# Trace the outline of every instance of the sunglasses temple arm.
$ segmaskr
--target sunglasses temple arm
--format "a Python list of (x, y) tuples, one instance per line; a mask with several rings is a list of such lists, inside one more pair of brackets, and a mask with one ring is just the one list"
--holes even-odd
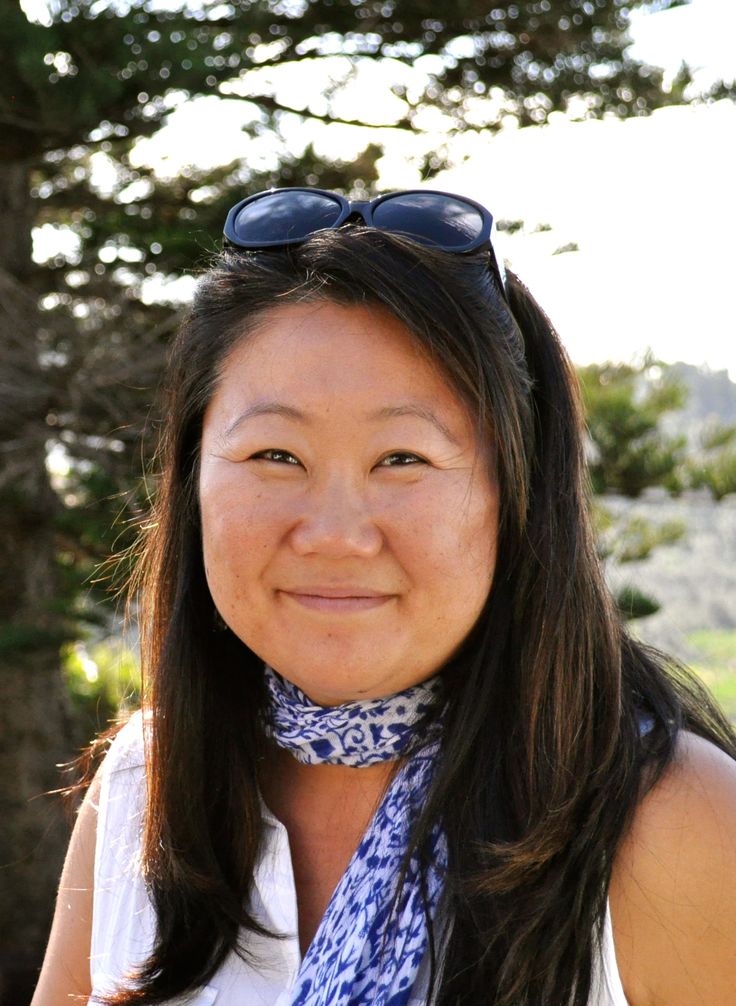
[(504, 257), (502, 251), (503, 240), (499, 241), (499, 233), (494, 218), (491, 223), (491, 229), (489, 238), (490, 242), (490, 252), (494, 271), (499, 282), (503, 293), (506, 297), (508, 292), (507, 281), (507, 275)]

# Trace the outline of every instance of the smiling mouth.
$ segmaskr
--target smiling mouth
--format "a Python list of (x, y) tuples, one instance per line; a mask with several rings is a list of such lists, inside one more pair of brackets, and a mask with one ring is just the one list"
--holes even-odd
[(351, 593), (341, 590), (337, 591), (329, 588), (315, 588), (310, 590), (298, 591), (283, 590), (279, 592), (304, 608), (327, 613), (346, 613), (370, 610), (384, 605), (396, 597), (392, 594), (364, 593)]

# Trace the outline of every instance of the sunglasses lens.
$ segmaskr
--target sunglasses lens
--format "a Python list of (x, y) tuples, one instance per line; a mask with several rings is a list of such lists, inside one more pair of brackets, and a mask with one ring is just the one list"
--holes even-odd
[(334, 226), (341, 213), (341, 204), (327, 194), (315, 192), (294, 190), (283, 190), (266, 193), (243, 206), (232, 221), (233, 238), (246, 245), (261, 246), (302, 241), (313, 232)]
[[(424, 192), (393, 195), (380, 203), (373, 209), (373, 225), (379, 228), (403, 234), (425, 245), (438, 246), (448, 250), (465, 250), (489, 236), (490, 230), (490, 219), (487, 225), (479, 209), (463, 200), (444, 194)], [(486, 228), (489, 233), (484, 234)]]

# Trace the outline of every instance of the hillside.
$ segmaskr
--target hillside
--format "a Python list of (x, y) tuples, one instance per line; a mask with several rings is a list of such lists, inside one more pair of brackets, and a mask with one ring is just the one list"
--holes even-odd
[(660, 612), (636, 622), (639, 634), (648, 641), (687, 660), (695, 660), (699, 655), (688, 638), (700, 630), (736, 630), (736, 496), (732, 495), (719, 503), (714, 502), (708, 492), (686, 493), (679, 499), (671, 499), (666, 494), (652, 492), (635, 501), (615, 496), (605, 497), (605, 505), (616, 514), (624, 513), (656, 522), (679, 519), (686, 523), (687, 531), (681, 542), (657, 548), (647, 560), (609, 566), (608, 579), (614, 589), (625, 583), (631, 583), (657, 599), (661, 606)]
[[(605, 496), (604, 505), (615, 514), (642, 517), (654, 523), (681, 519), (687, 528), (685, 536), (675, 544), (658, 547), (647, 560), (618, 565), (609, 564), (606, 575), (614, 591), (629, 583), (655, 598), (662, 607), (656, 614), (632, 623), (636, 635), (698, 668), (736, 720), (736, 531), (736, 493), (716, 503), (708, 491), (686, 492), (679, 498), (670, 498), (663, 489), (646, 491), (638, 501), (614, 495)], [(699, 449), (699, 436), (704, 427), (717, 422), (726, 425), (736, 424), (736, 385), (726, 373), (679, 363), (667, 369), (688, 388), (686, 407), (667, 415), (661, 425), (668, 434), (686, 436), (693, 454)]]
[(727, 370), (713, 371), (706, 368), (679, 362), (668, 366), (666, 370), (685, 386), (689, 395), (684, 408), (668, 415), (663, 421), (662, 426), (667, 433), (686, 435), (690, 443), (696, 446), (699, 434), (705, 425), (717, 420), (725, 424), (736, 424), (736, 383), (730, 379)]

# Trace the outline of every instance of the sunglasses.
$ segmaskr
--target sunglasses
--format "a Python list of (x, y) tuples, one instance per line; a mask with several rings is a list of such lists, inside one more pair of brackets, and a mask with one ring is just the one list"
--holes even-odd
[(361, 218), (367, 226), (404, 236), (420, 244), (450, 253), (465, 254), (488, 249), (495, 275), (505, 293), (505, 268), (493, 249), (494, 222), (491, 213), (480, 204), (466, 197), (432, 190), (407, 190), (386, 194), (369, 201), (350, 202), (340, 194), (315, 188), (294, 187), (269, 190), (252, 195), (240, 201), (229, 211), (224, 228), (224, 236), (231, 245), (251, 250), (281, 247), (302, 243), (318, 231), (337, 228), (352, 218)]

